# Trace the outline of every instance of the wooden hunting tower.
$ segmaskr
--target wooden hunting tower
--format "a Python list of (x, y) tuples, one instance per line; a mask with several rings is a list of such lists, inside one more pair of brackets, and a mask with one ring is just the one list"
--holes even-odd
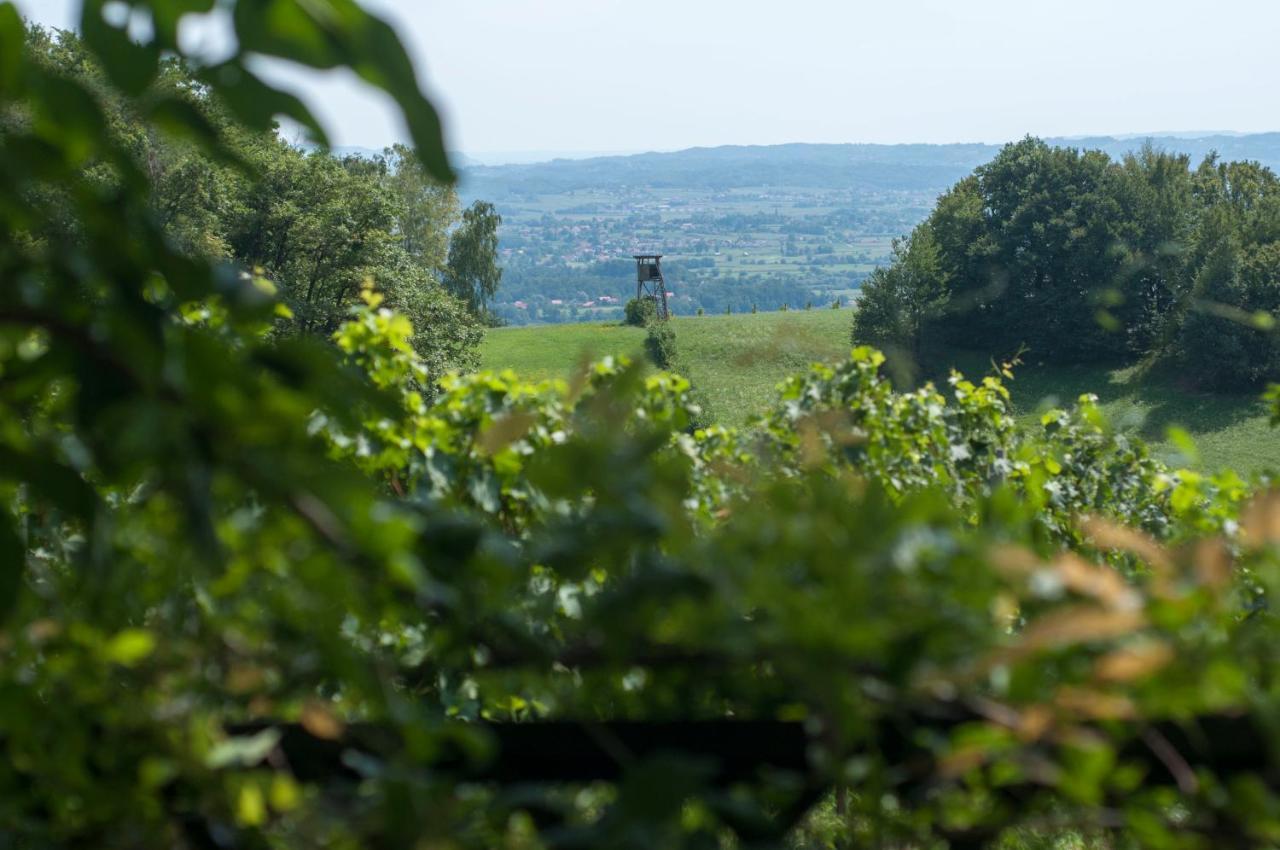
[(636, 299), (649, 298), (655, 302), (655, 313), (658, 319), (666, 321), (670, 316), (667, 292), (660, 264), (661, 255), (633, 255), (637, 265), (637, 284)]

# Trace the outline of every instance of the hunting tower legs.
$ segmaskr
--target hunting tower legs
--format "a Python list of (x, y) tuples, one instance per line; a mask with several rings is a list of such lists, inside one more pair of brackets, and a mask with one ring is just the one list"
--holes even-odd
[(667, 290), (660, 264), (661, 255), (633, 255), (637, 265), (637, 283), (636, 300), (647, 298), (654, 300), (657, 319), (664, 321), (670, 318)]

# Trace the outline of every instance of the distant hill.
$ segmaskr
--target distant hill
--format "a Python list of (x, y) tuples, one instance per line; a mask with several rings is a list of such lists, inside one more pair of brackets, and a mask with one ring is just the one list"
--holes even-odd
[[(468, 166), (463, 169), (463, 194), (497, 200), (523, 195), (544, 195), (584, 189), (650, 188), (719, 189), (748, 186), (843, 187), (868, 191), (914, 191), (944, 189), (996, 155), (1000, 145), (976, 144), (790, 144), (770, 146), (728, 146), (677, 151), (496, 166)], [(1214, 149), (1225, 159), (1251, 159), (1280, 171), (1280, 132), (1248, 135), (1221, 134), (1206, 136), (1098, 137), (1049, 139), (1052, 144), (1105, 151), (1115, 158), (1139, 148), (1147, 141), (1157, 148), (1187, 153), (1196, 161)]]
[(644, 152), (643, 149), (614, 150), (583, 151), (537, 150), (475, 151), (467, 153), (450, 152), (450, 156), (456, 167), (474, 166), (495, 166), (542, 163), (560, 159), (577, 160), (597, 158), (626, 156)]
[(1174, 134), (1161, 136), (1091, 137), (1048, 140), (1051, 144), (1079, 148), (1103, 150), (1114, 158), (1119, 158), (1149, 142), (1156, 148), (1189, 154), (1194, 164), (1214, 150), (1224, 160), (1254, 160), (1280, 172), (1280, 132), (1258, 134), (1221, 133), (1201, 136)]

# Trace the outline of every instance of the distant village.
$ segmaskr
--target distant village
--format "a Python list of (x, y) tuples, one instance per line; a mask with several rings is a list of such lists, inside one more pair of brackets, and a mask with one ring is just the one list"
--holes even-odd
[(908, 230), (932, 199), (888, 193), (879, 196), (826, 190), (740, 190), (711, 192), (616, 189), (542, 196), (522, 194), (496, 201), (503, 218), (499, 254), (505, 273), (494, 313), (512, 324), (607, 319), (618, 316), (634, 289), (632, 253), (663, 253), (672, 310), (678, 314), (807, 306), (850, 298), (869, 271), (889, 261), (892, 238)]

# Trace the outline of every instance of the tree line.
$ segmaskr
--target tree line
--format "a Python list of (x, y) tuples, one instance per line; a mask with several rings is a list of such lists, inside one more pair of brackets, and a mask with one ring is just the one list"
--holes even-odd
[[(29, 26), (25, 40), (32, 59), (59, 76), (82, 82), (103, 106), (111, 135), (144, 167), (151, 187), (151, 209), (167, 237), (182, 251), (249, 272), (279, 291), (281, 303), (275, 333), (331, 336), (357, 301), (365, 282), (372, 281), (389, 305), (414, 321), (414, 346), (436, 379), (450, 369), (474, 367), (476, 347), (491, 316), (489, 306), (502, 278), (497, 259), (497, 230), (501, 219), (491, 204), (478, 200), (462, 211), (454, 188), (431, 175), (411, 148), (397, 144), (376, 157), (336, 156), (322, 148), (305, 149), (287, 141), (279, 130), (251, 131), (233, 121), (212, 89), (175, 58), (162, 63), (151, 96), (165, 95), (197, 113), (225, 143), (217, 158), (190, 140), (163, 133), (155, 120), (145, 120), (107, 79), (78, 34)], [(34, 237), (55, 243), (78, 238), (76, 222), (69, 216)], [(107, 187), (117, 179), (109, 168), (91, 166), (97, 180)]]
[(1117, 161), (1101, 152), (1051, 146), (1031, 137), (1012, 144), (941, 196), (928, 219), (895, 245), (893, 263), (864, 282), (853, 332), (854, 340), (879, 345), (927, 368), (946, 347), (981, 348), (1004, 355), (1025, 347), (1035, 359), (1061, 363), (1168, 364), (1199, 387), (1235, 390), (1253, 388), (1280, 376), (1280, 338), (1272, 330), (1280, 310), (1280, 181), (1270, 169), (1254, 162), (1223, 162), (1211, 154), (1194, 168), (1188, 156), (1146, 148)]

